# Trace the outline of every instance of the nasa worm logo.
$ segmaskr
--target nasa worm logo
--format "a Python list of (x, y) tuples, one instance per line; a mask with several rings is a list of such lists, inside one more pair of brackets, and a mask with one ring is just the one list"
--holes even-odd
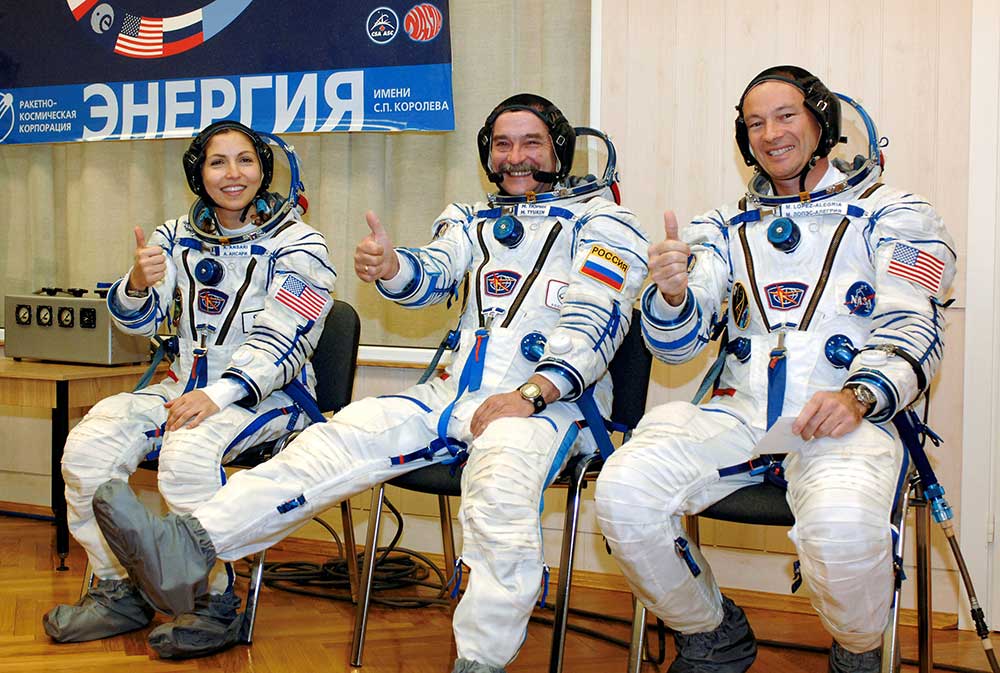
[(425, 42), (430, 41), (437, 37), (441, 30), (443, 23), (443, 16), (439, 9), (431, 3), (422, 3), (413, 7), (406, 15), (404, 21), (404, 28), (411, 39), (418, 42)]

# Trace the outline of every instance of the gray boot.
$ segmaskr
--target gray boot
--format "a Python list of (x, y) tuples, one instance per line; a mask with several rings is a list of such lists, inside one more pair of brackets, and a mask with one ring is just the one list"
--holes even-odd
[(460, 658), (456, 660), (452, 673), (505, 673), (505, 669), (465, 659)]
[(213, 594), (198, 601), (199, 605), (191, 612), (180, 615), (173, 621), (159, 626), (152, 630), (148, 637), (149, 645), (164, 659), (179, 659), (202, 656), (227, 649), (238, 642), (245, 615), (238, 613), (241, 602), (239, 597), (231, 590), (223, 594)]
[(131, 581), (118, 579), (101, 580), (73, 605), (57, 605), (43, 617), (43, 625), (46, 632), (55, 642), (81, 642), (102, 639), (145, 627), (152, 619), (154, 610), (141, 596)]
[(677, 651), (677, 655), (667, 673), (743, 673), (749, 669), (756, 657), (757, 649), (753, 632), (742, 610), (729, 599), (723, 596), (723, 606), (724, 614), (722, 624), (712, 631), (689, 634), (674, 633), (674, 638)]
[(834, 641), (830, 651), (828, 673), (878, 673), (881, 669), (881, 647), (858, 654), (850, 652)]
[(93, 501), (95, 518), (108, 544), (144, 597), (155, 608), (170, 615), (179, 615), (194, 611), (197, 599), (209, 596), (209, 574), (216, 560), (215, 550), (206, 532), (195, 518), (189, 515), (168, 514), (162, 517), (152, 515), (123, 480), (110, 480), (96, 489)]

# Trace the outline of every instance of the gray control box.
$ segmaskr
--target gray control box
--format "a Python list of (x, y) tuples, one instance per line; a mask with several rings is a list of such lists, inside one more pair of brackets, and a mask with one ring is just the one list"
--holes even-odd
[(150, 362), (150, 340), (146, 337), (125, 334), (116, 327), (110, 315), (105, 299), (59, 295), (31, 294), (31, 295), (5, 295), (5, 354), (9, 357), (104, 365)]

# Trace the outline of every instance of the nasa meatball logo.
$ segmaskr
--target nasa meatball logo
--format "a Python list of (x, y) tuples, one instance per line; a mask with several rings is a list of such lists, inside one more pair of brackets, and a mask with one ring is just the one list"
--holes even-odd
[(387, 44), (393, 40), (398, 32), (399, 24), (399, 20), (397, 15), (391, 8), (385, 7), (378, 7), (369, 14), (366, 24), (366, 28), (369, 38), (377, 44), (382, 45)]
[(404, 18), (404, 28), (411, 39), (418, 42), (426, 42), (435, 39), (441, 31), (443, 23), (443, 17), (441, 11), (434, 5), (430, 3), (421, 3), (411, 8)]
[(14, 128), (14, 98), (12, 93), (8, 92), (0, 92), (0, 143), (4, 142)]
[(858, 281), (851, 285), (847, 292), (844, 304), (848, 309), (851, 314), (863, 317), (867, 317), (873, 314), (875, 306), (875, 290), (870, 284), (864, 281)]

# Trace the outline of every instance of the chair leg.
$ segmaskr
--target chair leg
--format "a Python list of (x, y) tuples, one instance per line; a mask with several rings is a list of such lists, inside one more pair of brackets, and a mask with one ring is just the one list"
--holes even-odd
[(930, 508), (925, 495), (921, 494), (920, 500), (915, 500), (916, 510), (916, 558), (918, 626), (918, 647), (919, 673), (931, 673), (933, 665), (931, 622), (932, 603), (931, 588), (930, 529)]
[(627, 673), (640, 673), (642, 666), (646, 632), (646, 608), (638, 599), (633, 596), (634, 609), (633, 616), (631, 637)]
[[(449, 496), (445, 495), (438, 495), (439, 513), (442, 536), (442, 541), (444, 561), (445, 566), (444, 573), (446, 577), (450, 577), (455, 572), (456, 560), (456, 553)], [(449, 606), (449, 612), (453, 613), (457, 600), (451, 600)], [(452, 592), (457, 596), (457, 591)]]
[(349, 498), (340, 503), (344, 536), (344, 552), (348, 570), (351, 598), (353, 603), (357, 606), (360, 591), (359, 582), (359, 570), (357, 560), (356, 540), (354, 535), (352, 511)]
[(244, 624), (239, 641), (243, 644), (251, 644), (256, 615), (259, 604), (259, 600), (265, 561), (266, 550), (263, 550), (256, 555), (251, 573), (244, 617)]
[(92, 565), (88, 562), (85, 569), (83, 583), (81, 589), (80, 597), (85, 597), (94, 583), (95, 575)]
[(568, 620), (569, 604), (576, 540), (583, 486), (586, 480), (587, 468), (600, 457), (596, 455), (578, 460), (569, 478), (566, 509), (554, 614), (549, 673), (561, 673), (563, 668), (565, 641)]
[[(901, 657), (898, 628), (902, 591), (903, 569), (901, 564), (894, 574), (894, 586), (889, 621), (883, 635), (881, 673), (899, 673), (901, 666)], [(910, 489), (909, 486), (903, 488), (897, 508), (893, 514), (892, 523), (898, 533), (893, 555), (902, 564), (906, 540), (906, 521), (910, 503)]]
[(351, 660), (352, 666), (362, 666), (362, 659), (373, 580), (379, 528), (384, 497), (384, 484), (380, 484), (372, 489), (372, 499), (365, 546), (363, 567), (360, 579), (360, 587), (359, 600), (355, 610), (355, 618)]

